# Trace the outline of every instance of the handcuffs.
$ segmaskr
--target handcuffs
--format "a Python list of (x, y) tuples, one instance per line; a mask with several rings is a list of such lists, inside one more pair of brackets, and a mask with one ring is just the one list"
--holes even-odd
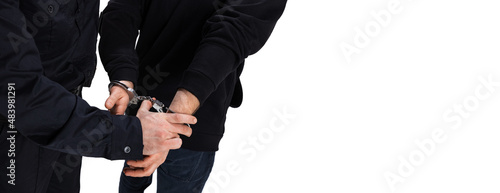
[[(150, 96), (139, 96), (135, 90), (129, 87), (123, 83), (115, 80), (116, 81), (111, 81), (111, 82), (108, 86), (109, 91), (114, 86), (118, 86), (124, 89), (128, 93), (130, 100), (128, 106), (134, 105), (138, 105), (139, 101), (143, 101), (148, 100), (152, 102), (153, 106), (154, 109), (159, 113), (176, 113), (167, 107), (160, 101)], [(190, 125), (186, 123), (187, 126), (190, 127)]]

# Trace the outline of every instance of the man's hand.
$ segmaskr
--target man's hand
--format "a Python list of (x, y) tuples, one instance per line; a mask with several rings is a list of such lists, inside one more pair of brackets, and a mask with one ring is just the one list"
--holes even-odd
[[(105, 103), (105, 107), (113, 114), (118, 115), (123, 115), (128, 106), (130, 99), (129, 93), (122, 88), (118, 86), (113, 86), (110, 90), (110, 95), (106, 101)], [(123, 80), (119, 82), (121, 82), (128, 86), (128, 87), (133, 88), (133, 83), (129, 81), (123, 81)]]
[(165, 152), (159, 152), (159, 153), (148, 156), (146, 156), (143, 160), (137, 161), (131, 160), (127, 161), (127, 165), (129, 165), (129, 167), (123, 169), (123, 171), (126, 176), (135, 177), (143, 177), (152, 175), (152, 174), (160, 165), (164, 163), (168, 154), (168, 150)]
[(143, 141), (144, 147), (143, 154), (146, 155), (144, 159), (136, 161), (132, 160), (127, 161), (129, 167), (124, 169), (123, 171), (126, 176), (137, 177), (141, 177), (150, 176), (165, 160), (170, 149), (177, 149), (181, 147), (182, 142), (179, 136), (180, 133), (189, 137), (193, 131), (183, 123), (194, 124), (197, 122), (196, 118), (190, 115), (165, 113), (154, 113), (149, 111), (153, 104), (149, 101), (143, 101), (139, 110), (138, 109), (137, 117), (141, 120), (141, 124), (143, 129)]
[(149, 101), (143, 101), (139, 110), (136, 116), (140, 119), (143, 132), (143, 142), (144, 146), (143, 155), (152, 155), (161, 152), (165, 152), (171, 149), (177, 149), (181, 147), (182, 142), (178, 135), (181, 134), (189, 137), (192, 133), (192, 129), (183, 123), (192, 124), (196, 124), (197, 120), (193, 115), (165, 113), (154, 113), (149, 111), (153, 104)]

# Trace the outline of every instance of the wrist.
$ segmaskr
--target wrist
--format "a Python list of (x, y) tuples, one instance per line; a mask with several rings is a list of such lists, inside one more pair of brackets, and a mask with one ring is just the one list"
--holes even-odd
[(173, 111), (177, 113), (190, 114), (194, 114), (199, 107), (200, 105), (198, 98), (190, 92), (185, 89), (181, 88), (176, 92), (176, 94), (169, 108), (173, 110)]
[(120, 82), (121, 82), (130, 88), (134, 89), (134, 85), (133, 82), (125, 80), (120, 80)]

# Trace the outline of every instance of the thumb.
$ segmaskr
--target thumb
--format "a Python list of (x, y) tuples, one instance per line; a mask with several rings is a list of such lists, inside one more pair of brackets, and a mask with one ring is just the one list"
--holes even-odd
[(118, 94), (117, 96), (116, 92), (112, 92), (110, 96), (109, 96), (105, 102), (105, 107), (109, 110), (113, 108), (118, 100)]
[(149, 111), (152, 107), (153, 106), (151, 102), (152, 101), (146, 100), (144, 100), (141, 105), (138, 111), (141, 112), (149, 112)]

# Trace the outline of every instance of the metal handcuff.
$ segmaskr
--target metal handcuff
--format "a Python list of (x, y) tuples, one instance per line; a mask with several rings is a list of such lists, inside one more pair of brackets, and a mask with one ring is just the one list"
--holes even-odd
[[(126, 91), (128, 92), (130, 100), (128, 106), (132, 105), (132, 104), (136, 105), (141, 101), (147, 100), (151, 101), (155, 110), (160, 113), (176, 113), (167, 107), (160, 101), (150, 96), (139, 96), (135, 90), (129, 87), (123, 83), (119, 81), (112, 81), (108, 86), (109, 91), (114, 86), (118, 86), (122, 88)], [(190, 127), (190, 125), (186, 123), (187, 126)], [(165, 107), (166, 111), (163, 110)]]

